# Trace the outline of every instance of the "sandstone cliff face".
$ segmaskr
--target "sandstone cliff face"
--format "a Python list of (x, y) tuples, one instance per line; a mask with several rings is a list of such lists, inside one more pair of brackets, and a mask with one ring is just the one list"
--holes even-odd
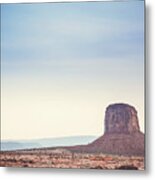
[(108, 106), (106, 110), (104, 124), (105, 122), (105, 131), (103, 135), (91, 143), (87, 145), (68, 147), (69, 150), (76, 152), (98, 153), (114, 154), (121, 155), (130, 155), (128, 156), (137, 155), (144, 156), (144, 135), (140, 130), (139, 124), (138, 121), (137, 112), (135, 108), (127, 104), (124, 104), (121, 103), (117, 104), (113, 104)]
[(105, 133), (128, 133), (139, 132), (140, 130), (138, 122), (137, 112), (134, 107), (131, 106), (126, 104), (114, 104), (109, 106), (108, 106), (106, 110), (105, 119)]

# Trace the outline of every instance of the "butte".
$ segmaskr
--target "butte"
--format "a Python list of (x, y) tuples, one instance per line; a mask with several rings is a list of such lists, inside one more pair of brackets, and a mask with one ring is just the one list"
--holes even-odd
[(122, 155), (133, 156), (131, 155), (140, 156), (144, 156), (144, 135), (140, 130), (138, 118), (136, 109), (132, 106), (127, 104), (121, 103), (116, 103), (118, 104), (113, 104), (109, 105), (106, 109), (104, 123), (104, 127), (105, 127), (103, 135), (94, 141), (86, 145), (79, 145), (67, 147), (63, 147), (73, 152), (88, 153), (100, 153), (111, 154)]

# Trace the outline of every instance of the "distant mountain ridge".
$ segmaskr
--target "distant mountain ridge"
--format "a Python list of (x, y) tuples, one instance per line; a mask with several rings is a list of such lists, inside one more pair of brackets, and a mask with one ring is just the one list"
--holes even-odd
[(71, 136), (69, 137), (48, 138), (41, 139), (23, 140), (11, 140), (1, 141), (1, 150), (3, 151), (16, 150), (23, 149), (40, 148), (47, 147), (64, 146), (71, 146), (76, 145), (87, 144), (91, 142), (96, 139), (96, 136)]

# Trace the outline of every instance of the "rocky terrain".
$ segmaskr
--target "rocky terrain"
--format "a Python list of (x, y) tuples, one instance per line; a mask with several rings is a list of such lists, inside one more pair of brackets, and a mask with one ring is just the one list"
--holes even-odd
[(1, 151), (0, 166), (23, 167), (40, 167), (63, 168), (78, 168), (101, 169), (129, 169), (144, 170), (144, 157), (145, 153), (144, 142), (144, 134), (140, 130), (138, 121), (137, 112), (134, 107), (127, 104), (113, 104), (107, 107), (104, 121), (105, 125), (105, 130), (103, 135), (94, 141), (86, 145), (66, 146), (46, 148), (42, 148), (26, 150), (6, 151)]
[(36, 167), (57, 168), (67, 168), (98, 169), (110, 169), (108, 170), (121, 169), (142, 170), (144, 170), (144, 158), (139, 156), (130, 156), (130, 157), (114, 155), (106, 155), (101, 153), (97, 154), (93, 153), (73, 153), (65, 149), (45, 150), (41, 149), (43, 150), (35, 150), (29, 151), (31, 150), (20, 151), (14, 152), (16, 151), (8, 152), (1, 152), (1, 157), (0, 166), (7, 167)]

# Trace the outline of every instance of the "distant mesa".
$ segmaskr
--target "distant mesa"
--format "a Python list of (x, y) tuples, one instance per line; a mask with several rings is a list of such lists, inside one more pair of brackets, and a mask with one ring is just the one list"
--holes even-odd
[(127, 104), (122, 103), (118, 103), (116, 104), (112, 104), (110, 105), (106, 108), (105, 117), (104, 123), (105, 131), (103, 135), (91, 143), (87, 145), (81, 145), (69, 147), (66, 148), (74, 152), (101, 153), (113, 154), (122, 155), (137, 155), (144, 156), (144, 135), (140, 130), (136, 109), (132, 106)]

